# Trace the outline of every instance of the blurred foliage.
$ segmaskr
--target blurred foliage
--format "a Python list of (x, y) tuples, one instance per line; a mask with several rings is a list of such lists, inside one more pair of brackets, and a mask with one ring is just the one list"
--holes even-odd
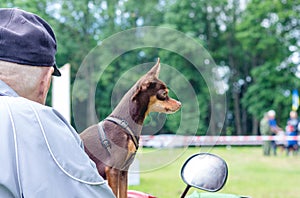
[[(199, 123), (194, 123), (194, 117), (199, 115), (191, 113), (184, 121), (189, 125), (199, 124), (197, 131), (190, 131), (183, 129), (177, 133), (186, 134), (206, 134), (209, 127), (214, 130), (223, 126), (223, 134), (240, 135), (256, 134), (258, 121), (266, 110), (273, 109), (277, 111), (279, 123), (284, 124), (291, 109), (291, 89), (299, 89), (298, 68), (299, 64), (300, 6), (299, 0), (268, 0), (264, 1), (254, 0), (245, 1), (239, 0), (215, 0), (211, 1), (201, 0), (188, 0), (184, 1), (174, 0), (135, 1), (131, 0), (66, 0), (5, 0), (0, 2), (0, 7), (18, 7), (28, 11), (36, 13), (48, 21), (56, 33), (58, 45), (57, 65), (71, 64), (72, 80), (73, 85), (76, 74), (89, 52), (111, 35), (127, 29), (144, 26), (161, 26), (173, 28), (192, 38), (207, 49), (217, 65), (216, 71), (220, 71), (215, 83), (224, 86), (222, 93), (211, 93), (204, 79), (190, 62), (179, 55), (164, 49), (146, 48), (132, 50), (123, 54), (111, 62), (105, 71), (105, 75), (98, 79), (97, 70), (97, 61), (101, 62), (101, 56), (95, 58), (95, 66), (85, 71), (92, 82), (97, 82), (97, 88), (79, 80), (77, 86), (83, 88), (73, 94), (74, 101), (80, 108), (75, 110), (80, 113), (79, 124), (78, 132), (97, 121), (92, 111), (96, 111), (98, 119), (102, 119), (106, 117), (120, 98), (121, 94), (112, 99), (113, 89), (125, 72), (140, 64), (153, 62), (160, 56), (162, 63), (171, 65), (185, 77), (193, 88), (197, 97), (197, 103), (191, 102), (184, 107), (188, 112), (196, 108), (200, 111), (200, 118)], [(227, 114), (224, 127), (221, 123), (214, 122), (215, 116), (220, 116), (212, 111), (212, 107), (221, 108), (211, 101), (212, 94), (220, 94), (226, 96), (226, 110)], [(158, 133), (175, 133), (182, 118), (178, 112), (177, 114), (165, 116), (166, 122)], [(187, 56), (194, 53), (192, 46), (185, 46), (183, 41), (177, 40), (170, 35), (151, 35), (148, 39), (159, 37), (178, 46), (183, 46), (182, 51)], [(133, 82), (143, 74), (132, 72), (120, 85), (123, 90), (129, 89)], [(147, 126), (156, 125), (161, 115), (153, 114), (146, 121)], [(170, 84), (175, 83), (180, 86), (179, 78), (170, 75), (162, 75)], [(119, 46), (126, 46), (131, 40), (119, 42)], [(47, 103), (51, 104), (50, 103), (51, 92)], [(175, 98), (177, 95), (171, 92)]]

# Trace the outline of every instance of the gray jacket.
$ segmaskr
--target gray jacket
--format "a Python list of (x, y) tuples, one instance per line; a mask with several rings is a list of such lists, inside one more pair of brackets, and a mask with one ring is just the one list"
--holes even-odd
[(107, 184), (98, 173), (95, 165), (84, 152), (82, 143), (77, 133), (58, 112), (51, 108), (26, 99), (18, 96), (7, 84), (0, 80), (0, 198), (18, 197), (33, 198), (74, 198), (99, 197), (103, 198), (114, 197), (113, 193)]

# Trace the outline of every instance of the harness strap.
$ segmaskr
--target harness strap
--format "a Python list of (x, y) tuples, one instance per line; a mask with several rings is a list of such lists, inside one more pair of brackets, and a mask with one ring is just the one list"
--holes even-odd
[(124, 119), (120, 119), (115, 117), (107, 117), (105, 120), (112, 122), (120, 126), (125, 129), (130, 136), (133, 141), (136, 148), (136, 150), (137, 150), (139, 146), (139, 142), (133, 131), (131, 129), (128, 124)]
[[(136, 137), (131, 129), (128, 125), (128, 124), (125, 120), (113, 117), (107, 117), (104, 121), (106, 120), (112, 122), (117, 125), (121, 127), (127, 131), (127, 132), (130, 136), (133, 141), (134, 144), (136, 148), (136, 150), (138, 149), (139, 145), (137, 137)], [(105, 148), (109, 155), (111, 155), (111, 150), (110, 152), (111, 147), (111, 143), (107, 138), (104, 129), (103, 125), (103, 121), (102, 121), (98, 123), (98, 131), (100, 140), (103, 147)]]
[(103, 125), (103, 121), (102, 121), (98, 123), (98, 131), (100, 139), (102, 145), (107, 151), (110, 156), (111, 154), (110, 150), (111, 148), (111, 144), (109, 140), (108, 140), (104, 131)]

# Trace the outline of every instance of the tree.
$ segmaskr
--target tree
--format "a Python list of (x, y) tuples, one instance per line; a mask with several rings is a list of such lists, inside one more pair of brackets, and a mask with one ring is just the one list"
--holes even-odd
[[(178, 30), (186, 33), (194, 38), (206, 48), (213, 57), (218, 65), (223, 57), (219, 52), (222, 41), (222, 25), (221, 16), (228, 1), (219, 0), (211, 1), (198, 1), (190, 0), (188, 1), (175, 1), (169, 2), (170, 4), (168, 11), (165, 15), (165, 22)], [(198, 102), (201, 116), (198, 134), (204, 134), (210, 123), (210, 134), (216, 135), (220, 124), (216, 122), (216, 118), (217, 114), (213, 113), (212, 109), (216, 108), (216, 104), (211, 103), (210, 97), (216, 93), (209, 93), (207, 87), (198, 85), (206, 84), (200, 76), (195, 75), (195, 72), (191, 68), (185, 67), (180, 69), (189, 79), (195, 89), (198, 97)], [(168, 59), (172, 61), (172, 58)]]
[[(184, 109), (191, 110), (197, 105), (201, 115), (197, 134), (204, 134), (210, 125), (212, 134), (219, 130), (220, 123), (210, 122), (217, 119), (219, 115), (212, 110), (220, 107), (212, 101), (210, 96), (218, 95), (227, 97), (227, 103), (228, 119), (222, 131), (230, 131), (230, 134), (247, 135), (252, 130), (251, 134), (257, 134), (258, 120), (263, 112), (269, 108), (284, 109), (279, 115), (280, 120), (284, 120), (290, 105), (289, 90), (299, 87), (296, 76), (298, 63), (293, 59), (299, 52), (299, 14), (300, 9), (298, 1), (286, 0), (287, 1), (273, 0), (262, 1), (254, 0), (248, 1), (234, 0), (230, 1), (224, 0), (207, 1), (203, 0), (189, 0), (185, 1), (173, 0), (138, 1), (102, 0), (65, 1), (57, 0), (7, 0), (0, 2), (0, 7), (19, 7), (38, 14), (48, 21), (55, 31), (58, 43), (57, 64), (62, 66), (67, 62), (71, 63), (73, 92), (73, 115), (80, 115), (73, 120), (73, 126), (77, 122), (79, 131), (103, 118), (109, 114), (117, 99), (113, 96), (116, 86), (130, 87), (133, 80), (138, 78), (142, 73), (136, 73), (126, 79), (123, 83), (119, 82), (127, 72), (142, 63), (155, 61), (157, 57), (161, 57), (162, 62), (175, 67), (187, 80), (192, 86), (197, 97), (197, 104), (188, 105)], [(225, 85), (221, 92), (205, 85), (205, 81), (189, 61), (177, 54), (167, 50), (148, 47), (128, 51), (111, 61), (105, 71), (105, 75), (98, 79), (99, 64), (111, 54), (95, 54), (89, 69), (84, 71), (89, 81), (75, 75), (86, 62), (86, 57), (94, 47), (99, 46), (115, 33), (140, 26), (165, 26), (173, 28), (193, 38), (197, 42), (202, 44), (209, 52), (216, 64), (212, 69), (217, 78), (212, 75), (212, 79), (216, 85)], [(158, 36), (165, 41), (182, 47), (183, 54), (187, 57), (194, 54), (193, 48), (178, 40), (170, 35), (147, 35), (146, 39), (155, 40)], [(166, 122), (159, 133), (172, 132), (177, 128), (181, 118), (178, 113), (171, 116), (165, 117)], [(118, 45), (109, 46), (106, 50), (118, 50), (134, 41), (134, 35), (129, 35), (131, 39), (120, 41)], [(161, 76), (172, 84), (179, 80), (178, 75), (172, 79), (168, 76)], [(160, 119), (159, 115), (152, 115), (147, 124), (156, 124), (150, 120)], [(81, 89), (75, 89), (73, 84), (76, 77), (77, 88), (80, 84)], [(199, 60), (204, 57), (199, 56)], [(191, 117), (196, 116), (191, 113)], [(195, 132), (186, 132), (190, 134)]]
[[(279, 119), (281, 121), (285, 120), (288, 116), (287, 112), (290, 110), (291, 102), (289, 91), (294, 88), (300, 86), (295, 76), (295, 65), (287, 63), (287, 59), (291, 54), (289, 47), (295, 38), (287, 39), (291, 34), (284, 30), (292, 30), (294, 26), (291, 25), (295, 19), (299, 25), (299, 15), (295, 14), (298, 9), (294, 1), (287, 1), (283, 3), (280, 1), (254, 1), (249, 2), (246, 11), (238, 28), (238, 38), (242, 44), (253, 71), (251, 72), (253, 80), (243, 99), (243, 103), (256, 120), (261, 118), (262, 114), (269, 109), (272, 108), (278, 111)], [(257, 134), (257, 125), (253, 129)]]

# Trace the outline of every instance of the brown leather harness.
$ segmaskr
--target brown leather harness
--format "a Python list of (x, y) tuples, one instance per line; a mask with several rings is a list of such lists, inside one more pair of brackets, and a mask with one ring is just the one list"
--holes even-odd
[(98, 131), (100, 139), (102, 145), (111, 156), (110, 148), (111, 150), (111, 143), (109, 139), (107, 139), (104, 128), (103, 123), (104, 125), (104, 121), (109, 121), (119, 126), (124, 129), (125, 129), (126, 132), (132, 140), (135, 146), (136, 150), (137, 150), (139, 146), (139, 142), (138, 138), (131, 129), (126, 121), (127, 120), (117, 118), (115, 117), (108, 117), (102, 121), (98, 123)]

